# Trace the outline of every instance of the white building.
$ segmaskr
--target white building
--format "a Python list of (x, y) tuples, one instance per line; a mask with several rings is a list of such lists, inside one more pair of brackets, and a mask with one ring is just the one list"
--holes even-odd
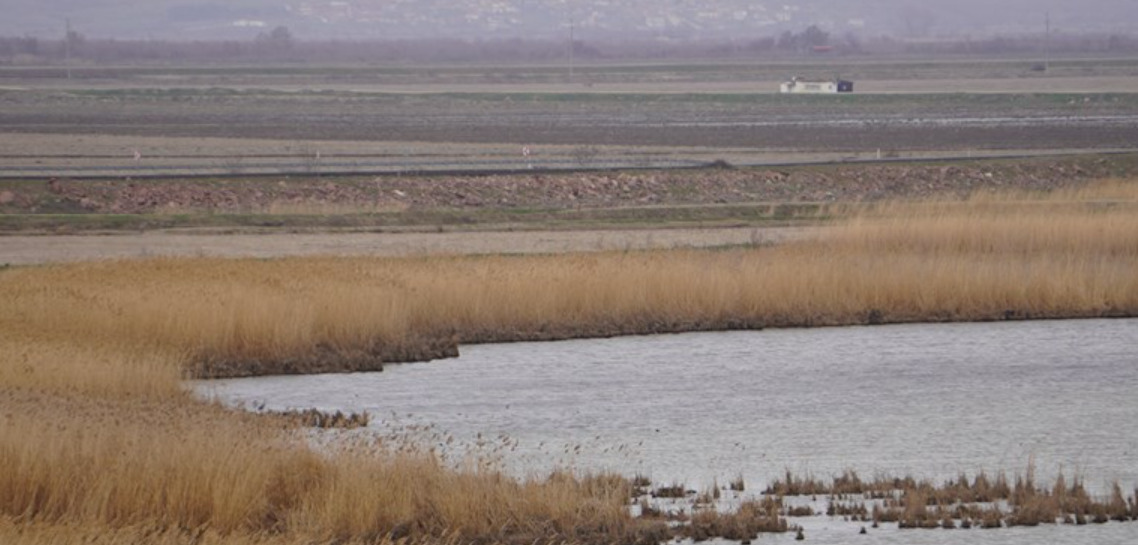
[(812, 81), (804, 80), (794, 77), (790, 81), (782, 83), (780, 87), (780, 93), (808, 93), (815, 94), (848, 93), (853, 92), (853, 82), (851, 81), (837, 79), (826, 81)]

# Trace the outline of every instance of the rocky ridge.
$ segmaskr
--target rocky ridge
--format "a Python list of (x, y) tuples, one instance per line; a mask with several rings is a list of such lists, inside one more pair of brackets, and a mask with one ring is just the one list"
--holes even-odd
[(575, 209), (644, 206), (732, 204), (750, 202), (849, 202), (923, 198), (943, 194), (963, 196), (976, 192), (1002, 190), (1052, 190), (1127, 172), (1125, 156), (1109, 157), (1042, 159), (1017, 162), (847, 165), (777, 169), (740, 169), (724, 168), (660, 171), (632, 171), (444, 176), (376, 176), (337, 178), (300, 177), (163, 180), (90, 180), (50, 179), (41, 186), (30, 184), (17, 185), (0, 192), (0, 213), (62, 212), (116, 214), (143, 214), (170, 211), (331, 213), (361, 211), (393, 211), (413, 209)]

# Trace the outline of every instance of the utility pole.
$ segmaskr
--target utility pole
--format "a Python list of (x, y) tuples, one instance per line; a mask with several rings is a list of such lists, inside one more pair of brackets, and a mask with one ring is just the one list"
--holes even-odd
[(574, 42), (575, 38), (575, 24), (571, 7), (570, 5), (568, 14), (569, 34), (568, 53), (569, 75), (570, 82), (574, 77), (575, 46)]
[(70, 81), (72, 77), (70, 60), (71, 54), (71, 42), (72, 34), (70, 18), (65, 18), (65, 27), (64, 50), (65, 57), (64, 61), (66, 73), (66, 78)]
[(1050, 21), (1049, 12), (1045, 12), (1045, 28), (1044, 51), (1045, 58), (1044, 65), (1044, 73), (1049, 73), (1049, 69), (1050, 53), (1049, 49), (1050, 33)]

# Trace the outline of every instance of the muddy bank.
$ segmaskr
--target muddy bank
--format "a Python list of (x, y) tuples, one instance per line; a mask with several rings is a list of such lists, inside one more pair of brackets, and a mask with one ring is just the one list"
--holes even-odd
[(948, 323), (1111, 318), (1132, 318), (1138, 315), (1133, 309), (1113, 309), (1058, 312), (1042, 312), (1017, 309), (1009, 309), (996, 312), (938, 313), (923, 315), (895, 314), (875, 309), (870, 309), (863, 312), (841, 315), (797, 316), (728, 317), (710, 320), (652, 320), (645, 322), (614, 322), (597, 324), (541, 325), (534, 328), (508, 331), (480, 330), (462, 332), (450, 335), (461, 345), (525, 342), (538, 342), (697, 332), (761, 330), (768, 328), (781, 329), (886, 325), (924, 323)]
[(782, 329), (889, 325), (923, 323), (947, 323), (1114, 318), (1135, 318), (1138, 313), (1127, 309), (1108, 309), (1097, 311), (1053, 312), (1036, 312), (1014, 309), (990, 313), (910, 315), (891, 314), (874, 309), (865, 312), (839, 316), (794, 317), (782, 316), (724, 318), (709, 320), (660, 320), (616, 322), (585, 324), (543, 324), (527, 329), (500, 330), (486, 329), (425, 335), (417, 340), (396, 345), (378, 346), (366, 351), (341, 352), (325, 347), (316, 347), (312, 353), (291, 358), (235, 361), (206, 356), (199, 358), (189, 372), (192, 379), (219, 379), (261, 376), (369, 372), (382, 372), (385, 364), (414, 363), (458, 357), (461, 345), (556, 341), (703, 332), (756, 331), (768, 328)]
[(199, 356), (189, 370), (190, 377), (196, 379), (236, 378), (257, 376), (368, 372), (381, 372), (385, 363), (399, 363), (420, 362), (458, 356), (458, 343), (455, 338), (446, 336), (425, 337), (399, 344), (372, 347), (371, 349), (347, 352), (326, 346), (318, 346), (308, 353), (292, 357), (238, 360), (206, 354)]

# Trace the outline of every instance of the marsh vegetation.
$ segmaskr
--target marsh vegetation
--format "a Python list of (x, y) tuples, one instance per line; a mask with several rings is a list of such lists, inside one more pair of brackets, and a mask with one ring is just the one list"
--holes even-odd
[(1115, 182), (1089, 189), (1057, 192), (1047, 196), (978, 197), (968, 200), (878, 206), (815, 239), (768, 247), (534, 256), (486, 256), (403, 258), (296, 258), (268, 260), (170, 259), (95, 262), (6, 271), (1, 288), (10, 310), (4, 321), (11, 338), (58, 338), (86, 346), (122, 345), (175, 354), (183, 360), (173, 371), (199, 377), (378, 369), (383, 361), (410, 361), (453, 354), (458, 343), (506, 342), (685, 331), (937, 321), (1133, 316), (1138, 310), (1138, 279), (1132, 273), (1138, 261), (1138, 186), (1131, 182)]
[[(427, 452), (348, 435), (325, 448), (313, 448), (291, 419), (232, 411), (194, 398), (181, 383), (186, 378), (380, 369), (383, 363), (452, 355), (460, 344), (703, 330), (914, 322), (1134, 316), (1138, 311), (1138, 184), (1118, 181), (1078, 190), (880, 206), (857, 214), (825, 237), (777, 246), (567, 255), (400, 258), (168, 259), (93, 262), (0, 270), (0, 412), (0, 537), (27, 543), (88, 540), (263, 543), (388, 541), (478, 543), (649, 543), (672, 535), (663, 522), (631, 516), (632, 484), (622, 477), (563, 473), (518, 479), (478, 464), (455, 468)], [(1046, 515), (1097, 516), (1074, 485), (1025, 486), (1011, 516), (1020, 521), (1031, 508)], [(779, 523), (766, 506), (749, 504), (725, 522), (706, 521), (711, 535)], [(940, 493), (917, 486), (900, 515)], [(1112, 498), (1107, 517), (1121, 511)]]

